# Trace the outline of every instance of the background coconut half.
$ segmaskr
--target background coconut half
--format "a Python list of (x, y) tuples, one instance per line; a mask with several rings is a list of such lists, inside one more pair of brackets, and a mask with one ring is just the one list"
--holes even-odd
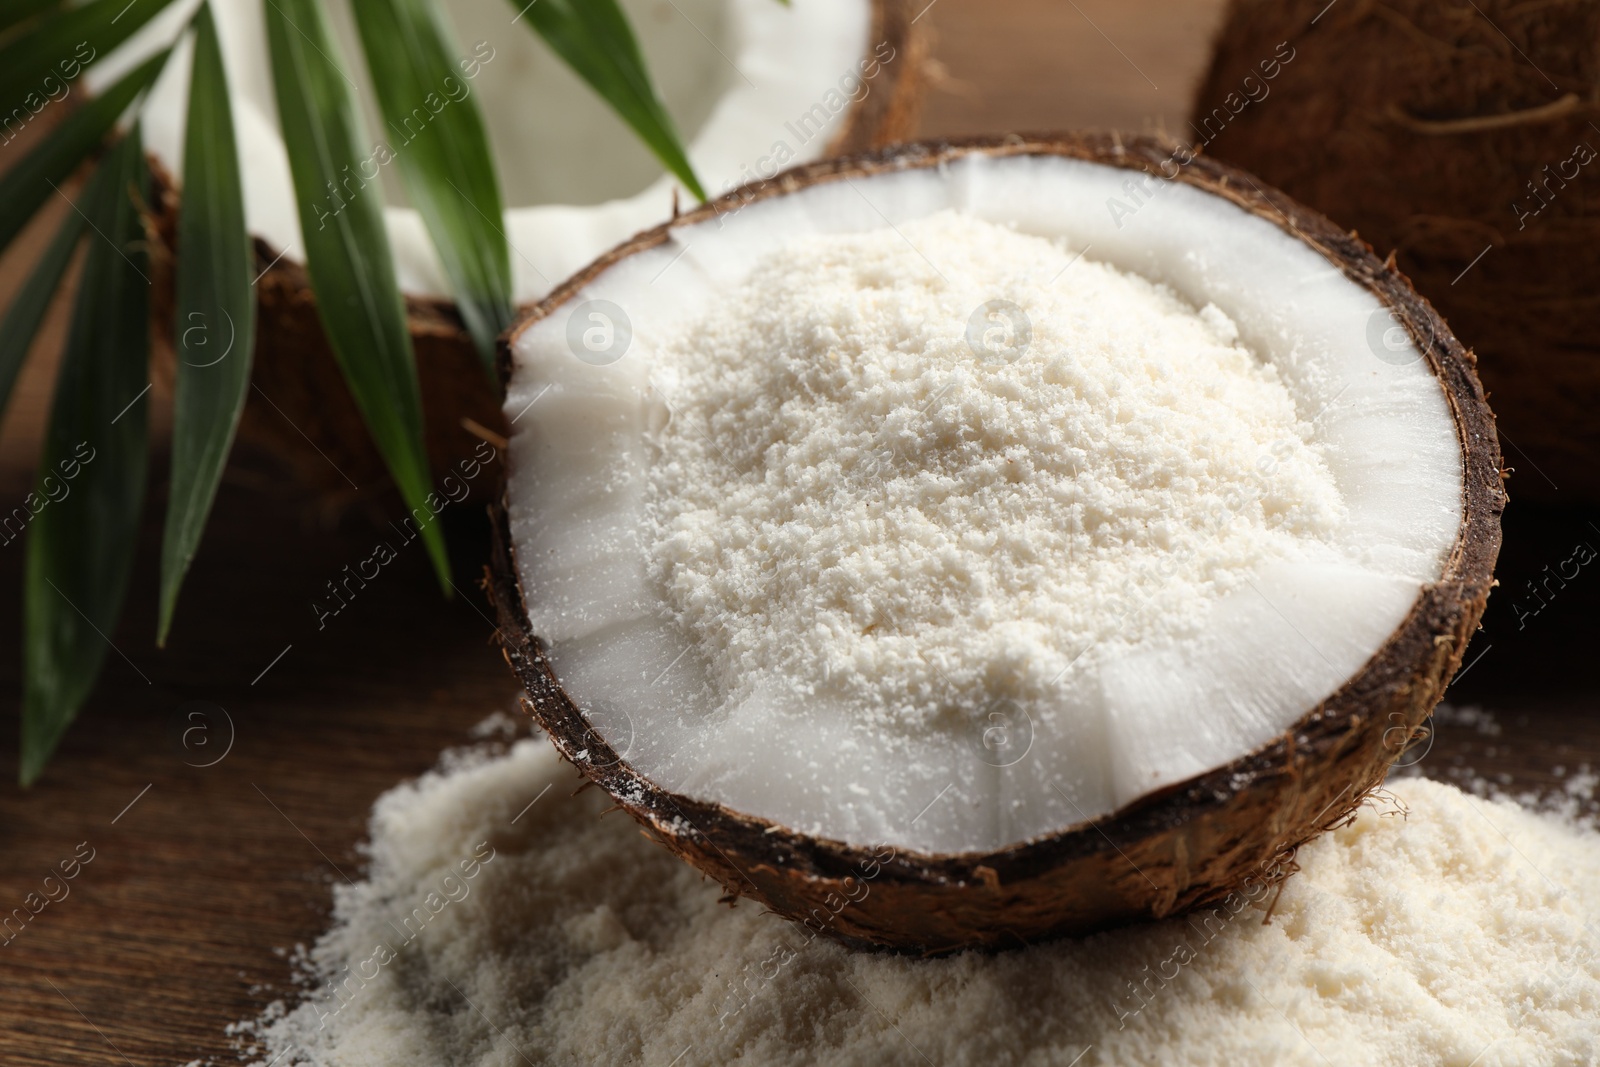
[[(908, 0), (821, 0), (790, 6), (767, 0), (624, 0), (648, 63), (703, 185), (714, 190), (770, 176), (786, 165), (880, 145), (905, 137), (915, 126), (928, 44)], [(622, 122), (524, 26), (514, 24), (506, 0), (446, 0), (442, 5), (476, 74), (464, 80), (486, 118), (505, 204), (516, 303), (526, 306), (606, 248), (692, 202)], [(304, 484), (337, 498), (388, 478), (323, 335), (300, 252), (299, 219), (271, 90), (261, 0), (235, 0), (214, 13), (233, 91), (249, 226), (255, 239), (260, 307), (252, 391), (238, 430), (242, 438), (288, 464)], [(464, 418), (496, 434), (505, 431), (497, 396), (457, 312), (423, 226), (390, 166), (383, 171), (387, 222), (416, 356), (429, 459), (437, 472), (472, 452), (477, 443)], [(181, 148), (189, 69), (187, 43), (167, 66), (144, 111), (145, 137), (155, 176), (151, 230), (160, 240), (152, 255), (168, 291), (181, 182)], [(173, 38), (196, 4), (177, 2), (89, 72), (90, 89), (102, 87)], [(375, 143), (397, 141), (385, 128), (363, 71), (355, 71), (365, 119)], [(347, 58), (360, 54), (347, 0), (328, 5)], [(157, 336), (170, 337), (170, 298), (157, 298)]]
[[(591, 595), (558, 557), (574, 548), (564, 534), (540, 537), (563, 517), (540, 507), (563, 468), (540, 457), (587, 417), (559, 415), (560, 390), (541, 417), (521, 423), (511, 443), (507, 498), (498, 510), (490, 580), (505, 656), (527, 689), (525, 706), (584, 775), (607, 790), (656, 839), (740, 895), (843, 942), (921, 952), (1005, 946), (1233, 899), (1257, 900), (1291, 869), (1294, 848), (1348, 814), (1379, 781), (1439, 699), (1481, 615), (1492, 580), (1504, 494), (1494, 426), (1470, 358), (1431, 307), (1361, 241), (1244, 173), (1202, 158), (1178, 165), (1171, 146), (1105, 135), (922, 144), (803, 167), (690, 212), (609, 252), (534, 307), (501, 344), (509, 411), (532, 396), (558, 367), (564, 319), (585, 300), (635, 296), (635, 344), (647, 329), (639, 279), (698, 242), (695, 269), (718, 277), (714, 233), (733, 218), (745, 247), (767, 244), (787, 226), (866, 230), (952, 205), (1028, 229), (1093, 235), (1110, 259), (1142, 265), (1194, 300), (1196, 283), (1216, 289), (1217, 301), (1257, 301), (1259, 331), (1296, 285), (1310, 286), (1344, 309), (1316, 327), (1344, 331), (1353, 348), (1331, 356), (1356, 389), (1403, 378), (1427, 396), (1438, 446), (1459, 457), (1459, 474), (1428, 485), (1423, 457), (1359, 444), (1390, 411), (1361, 402), (1340, 431), (1352, 450), (1349, 492), (1405, 510), (1413, 496), (1434, 496), (1454, 519), (1435, 536), (1432, 560), (1405, 597), (1381, 607), (1323, 601), (1328, 618), (1266, 619), (1277, 632), (1368, 627), (1372, 647), (1327, 674), (1303, 647), (1263, 659), (1262, 672), (1308, 669), (1322, 681), (1308, 698), (1276, 707), (1281, 726), (1198, 773), (1173, 771), (1153, 789), (1102, 797), (1048, 829), (975, 849), (916, 848), (899, 841), (799, 832), (763, 804), (759, 772), (737, 805), (693, 789), (674, 789), (642, 764), (660, 760), (640, 736), (658, 727), (640, 705), (628, 714), (625, 676), (655, 674), (654, 664), (600, 671), (595, 663), (622, 664), (649, 644), (610, 616), (627, 559), (606, 555)], [(1128, 189), (1143, 192), (1143, 236), (1117, 237), (1116, 216), (1094, 218)], [(1368, 342), (1368, 325), (1379, 320), (1402, 334), (1416, 356), (1404, 374)], [(819, 764), (830, 754), (805, 752), (805, 714), (797, 711), (794, 736), (763, 736), (760, 747)], [(1249, 287), (1215, 274), (1216, 258), (1261, 245)], [(548, 639), (570, 603), (600, 638)], [(569, 652), (587, 644), (614, 658), (601, 661)], [(1034, 737), (1040, 759), (1050, 756), (1047, 726)], [(584, 386), (576, 377), (561, 388), (581, 402)], [(1301, 302), (1297, 313), (1317, 318), (1320, 304)], [(619, 414), (601, 433), (614, 433), (629, 420)], [(830, 756), (841, 765), (855, 758), (841, 748)]]
[(1519, 498), (1600, 501), (1600, 347), (1600, 252), (1594, 220), (1600, 209), (1600, 9), (1592, 4), (1490, 0), (1459, 6), (1408, 0), (1329, 5), (1323, 0), (1232, 0), (1190, 126), (1207, 153), (1244, 167), (1357, 232), (1383, 255), (1390, 254), (1478, 356), (1482, 379), (1494, 402)]

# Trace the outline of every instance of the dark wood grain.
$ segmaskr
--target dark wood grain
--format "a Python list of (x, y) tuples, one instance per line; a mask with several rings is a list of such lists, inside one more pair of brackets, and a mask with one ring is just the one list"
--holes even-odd
[[(129, 612), (99, 688), (39, 785), (24, 794), (15, 785), (21, 543), (0, 549), (0, 915), (18, 906), (83, 841), (96, 851), (61, 902), (50, 904), (0, 951), (0, 1064), (172, 1065), (196, 1059), (234, 1060), (224, 1027), (291, 993), (283, 951), (311, 941), (326, 924), (333, 882), (359, 876), (366, 815), (377, 794), (424, 769), (492, 710), (514, 711), (515, 682), (490, 643), (491, 628), (473, 585), (487, 528), (475, 513), (446, 513), (462, 595), (443, 603), (419, 550), (409, 549), (321, 631), (310, 604), (345, 565), (368, 555), (394, 505), (378, 486), (363, 486), (358, 508), (332, 524), (314, 503), (285, 496), (255, 462), (235, 464), (188, 584), (168, 651), (152, 647), (159, 484), (152, 494)], [(923, 126), (930, 135), (1075, 125), (1180, 128), (1219, 4), (940, 0), (931, 10), (949, 80), (929, 101)], [(1600, 541), (1589, 515), (1518, 508), (1513, 481), (1501, 581), (1451, 701), (1483, 703), (1499, 714), (1500, 736), (1442, 726), (1420, 766), (1431, 774), (1506, 775), (1512, 787), (1559, 787), (1555, 766), (1600, 765), (1600, 728), (1589, 674), (1600, 599), (1600, 569), (1585, 569), (1532, 617), (1512, 609), (1519, 589), (1568, 557), (1576, 540)], [(20, 497), (48, 396), (50, 352), (61, 341), (59, 316), (23, 382), (0, 440), (0, 503)], [(194, 702), (210, 702), (232, 718), (234, 746), (212, 767), (228, 726), (214, 710), (208, 734), (181, 735)], [(11, 294), (38, 241), (0, 259), (0, 293)]]
[[(464, 742), (469, 727), (496, 709), (515, 713), (514, 685), (493, 647), (468, 562), (457, 567), (464, 596), (442, 603), (418, 547), (412, 546), (320, 631), (310, 603), (346, 564), (368, 555), (380, 532), (357, 522), (334, 534), (305, 528), (298, 502), (228, 486), (190, 581), (168, 652), (153, 651), (155, 530), (148, 531), (128, 618), (112, 638), (131, 663), (113, 655), (98, 691), (41, 782), (25, 794), (14, 785), (16, 714), (4, 715), (0, 795), (0, 909), (16, 908), (83, 841), (95, 850), (60, 902), (49, 904), (0, 950), (0, 1063), (172, 1063), (227, 1052), (222, 1027), (284, 994), (289, 970), (274, 950), (309, 941), (325, 922), (333, 880), (358, 877), (366, 811), (379, 792), (431, 765), (442, 748)], [(16, 546), (0, 554), (0, 599), (18, 603)], [(19, 682), (15, 655), (0, 665), (0, 689), (13, 709)], [(471, 545), (482, 532), (466, 517), (451, 524), (456, 544)], [(19, 646), (15, 612), (7, 611), (0, 648)]]

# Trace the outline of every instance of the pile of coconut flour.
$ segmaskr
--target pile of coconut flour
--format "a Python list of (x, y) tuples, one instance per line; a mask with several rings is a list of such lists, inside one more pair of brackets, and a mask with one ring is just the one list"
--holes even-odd
[(1558, 815), (1537, 813), (1420, 778), (1396, 783), (1384, 811), (1364, 809), (1353, 823), (1306, 846), (1270, 918), (1244, 905), (1012, 952), (928, 960), (849, 952), (746, 904), (720, 905), (721, 889), (644, 837), (624, 813), (605, 815), (598, 789), (571, 796), (577, 779), (543, 739), (521, 741), (504, 754), (455, 755), (435, 772), (383, 795), (372, 813), (369, 875), (356, 886), (335, 884), (335, 925), (300, 959), (309, 988), (301, 1002), (234, 1029), (256, 1063), (441, 1067), (536, 1065), (786, 1065), (1133, 1064), (1468, 1066), (1592, 1064), (1600, 1060), (1600, 836)]
[(1079, 256), (1061, 244), (947, 210), (894, 228), (800, 239), (771, 256), (653, 356), (652, 377), (671, 414), (653, 438), (651, 566), (674, 614), (703, 649), (730, 703), (774, 677), (811, 694), (823, 689), (882, 719), (910, 724), (951, 708), (983, 709), (1002, 683), (1009, 698), (1050, 703), (1064, 661), (1104, 642), (1190, 633), (1204, 624), (1210, 606), (1266, 561), (1296, 557), (1297, 545), (1326, 537), (1344, 513), (1337, 488), (1276, 369), (1239, 344), (1237, 326), (1213, 304), (1197, 309), (1158, 283)]

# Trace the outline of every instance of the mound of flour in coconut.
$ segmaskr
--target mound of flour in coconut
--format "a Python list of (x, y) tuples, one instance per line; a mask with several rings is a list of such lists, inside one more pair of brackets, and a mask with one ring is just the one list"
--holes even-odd
[(356, 885), (334, 884), (334, 923), (302, 959), (310, 994), (239, 1028), (258, 1067), (367, 1064), (389, 1067), (594, 1065), (840, 1067), (1186, 1064), (1234, 1067), (1345, 1064), (1404, 1067), (1593, 1064), (1600, 1053), (1600, 836), (1559, 815), (1539, 814), (1420, 778), (1393, 784), (1396, 801), (1308, 844), (1264, 925), (1271, 893), (1241, 894), (1184, 917), (1006, 953), (928, 960), (853, 952), (751, 907), (720, 904), (721, 889), (646, 839), (622, 813), (599, 817), (606, 800), (596, 789), (569, 796), (577, 778), (542, 739), (521, 741), (503, 757), (446, 760), (441, 770), (383, 795), (372, 812), (369, 874)]
[(1275, 368), (1240, 345), (1234, 323), (1212, 304), (1197, 309), (1167, 289), (1046, 240), (948, 211), (889, 230), (805, 238), (764, 259), (747, 279), (657, 352), (653, 378), (671, 413), (654, 437), (649, 560), (674, 616), (699, 645), (730, 703), (774, 678), (807, 696), (825, 692), (886, 723), (926, 725), (951, 712), (973, 714), (999, 696), (1047, 707), (1055, 680), (1086, 650), (1191, 633), (1206, 622), (1208, 607), (1268, 561), (1296, 558), (1303, 545), (1326, 537), (1343, 514), (1339, 493)]

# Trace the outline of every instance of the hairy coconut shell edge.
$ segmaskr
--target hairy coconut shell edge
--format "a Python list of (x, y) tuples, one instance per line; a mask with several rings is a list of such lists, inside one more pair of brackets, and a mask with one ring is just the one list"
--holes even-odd
[[(1226, 902), (1256, 899), (1293, 869), (1293, 851), (1308, 839), (1348, 819), (1420, 730), (1458, 666), (1485, 605), (1500, 544), (1499, 518), (1506, 501), (1496, 434), (1471, 358), (1429, 304), (1362, 242), (1245, 173), (1198, 157), (1171, 179), (1199, 187), (1293, 232), (1392, 308), (1427, 358), (1448, 399), (1463, 459), (1463, 521), (1439, 581), (1423, 588), (1406, 618), (1361, 670), (1280, 737), (1224, 766), (1144, 797), (1093, 821), (987, 853), (926, 854), (808, 837), (761, 818), (664, 789), (632, 768), (588, 723), (558, 682), (524, 611), (503, 495), (493, 511), (495, 544), (484, 584), (497, 608), (502, 652), (526, 689), (523, 705), (569, 762), (612, 795), (655, 839), (741, 897), (750, 898), (817, 933), (851, 945), (932, 954), (971, 948), (1000, 948)], [(820, 183), (910, 168), (932, 168), (969, 154), (1060, 156), (1159, 174), (1173, 147), (1147, 139), (1094, 135), (989, 138), (907, 145), (877, 153), (803, 166), (734, 193), (634, 238), (568, 280), (501, 339), (501, 374), (510, 377), (510, 345), (522, 329), (553, 312), (595, 277), (623, 258), (667, 241), (672, 231), (756, 200)]]
[(1459, 5), (1410, 0), (1331, 6), (1324, 0), (1229, 0), (1184, 136), (1198, 138), (1208, 154), (1244, 168), (1366, 238), (1382, 255), (1392, 251), (1415, 287), (1434, 303), (1477, 354), (1479, 372), (1493, 404), (1519, 499), (1592, 504), (1600, 500), (1600, 419), (1600, 348), (1594, 343), (1600, 315), (1600, 257), (1593, 223), (1600, 205), (1591, 162), (1571, 158), (1580, 144), (1593, 159), (1600, 100), (1600, 5), (1487, 0)]

